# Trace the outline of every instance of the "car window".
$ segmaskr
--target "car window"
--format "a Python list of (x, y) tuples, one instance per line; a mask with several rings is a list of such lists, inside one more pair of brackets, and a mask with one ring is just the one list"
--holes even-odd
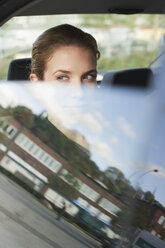
[(9, 62), (13, 59), (20, 58), (31, 57), (31, 50), (32, 44), (39, 35), (46, 29), (60, 24), (67, 23), (74, 25), (92, 34), (96, 39), (102, 56), (98, 62), (98, 70), (101, 72), (117, 69), (139, 67), (146, 67), (153, 61), (158, 54), (160, 37), (164, 34), (163, 24), (163, 17), (160, 15), (135, 15), (131, 16), (121, 15), (116, 15), (97, 14), (93, 15), (66, 15), (44, 16), (35, 16), (17, 17), (13, 18), (0, 28), (1, 43), (0, 58), (3, 63), (0, 63), (0, 78), (6, 80)]
[[(0, 67), (0, 172), (0, 228), (2, 236), (1, 243), (2, 247), (49, 247), (69, 247), (73, 248), (82, 247), (130, 247), (134, 242), (139, 230), (146, 230), (156, 237), (164, 248), (165, 207), (164, 189), (165, 185), (164, 148), (164, 74), (162, 61), (158, 75), (153, 82), (145, 87), (120, 86), (116, 87), (111, 84), (115, 69), (120, 79), (120, 69), (146, 67), (160, 54), (160, 39), (164, 32), (163, 25), (163, 17), (159, 15), (137, 15), (131, 16), (115, 15), (83, 15), (59, 15), (55, 16), (34, 16), (13, 18), (0, 29), (1, 42), (0, 53), (1, 60)], [(8, 66), (12, 59), (31, 57), (31, 47), (33, 42), (44, 29), (63, 23), (69, 23), (75, 25), (92, 34), (97, 40), (101, 54), (98, 66), (98, 74), (101, 78), (105, 73), (108, 86), (103, 79), (101, 86), (91, 87), (87, 85), (79, 88), (64, 84), (19, 82), (6, 82)], [(128, 69), (126, 80), (137, 81), (140, 77), (130, 77)]]
[[(1, 101), (0, 116), (0, 137), (1, 204), (0, 211), (9, 218), (9, 223), (18, 226), (19, 235), (26, 240), (30, 237), (30, 244), (35, 245), (38, 239), (39, 247), (50, 247), (54, 246), (65, 247), (68, 243), (73, 247), (78, 247), (81, 243), (81, 247), (100, 247), (101, 243), (105, 248), (109, 241), (116, 247), (120, 244), (129, 244), (134, 237), (137, 228), (148, 228), (148, 223), (154, 211), (160, 211), (163, 217), (164, 196), (162, 190), (164, 186), (164, 166), (154, 163), (157, 157), (155, 153), (160, 141), (153, 139), (152, 148), (147, 138), (152, 132), (148, 127), (154, 114), (153, 109), (157, 102), (150, 92), (145, 90), (123, 90), (123, 88), (103, 87), (94, 89), (86, 88), (81, 89), (81, 95), (73, 88), (55, 84), (32, 83), (24, 84), (3, 82), (0, 86), (0, 97)], [(4, 244), (12, 242), (12, 236), (17, 237), (18, 233), (13, 233), (13, 227), (6, 225), (6, 232), (4, 236)], [(152, 154), (148, 163), (144, 152), (152, 149)], [(17, 242), (25, 247), (23, 242), (19, 237)], [(158, 204), (156, 209), (152, 207), (153, 203)], [(12, 201), (12, 207), (8, 203)], [(164, 221), (160, 221), (163, 226)]]

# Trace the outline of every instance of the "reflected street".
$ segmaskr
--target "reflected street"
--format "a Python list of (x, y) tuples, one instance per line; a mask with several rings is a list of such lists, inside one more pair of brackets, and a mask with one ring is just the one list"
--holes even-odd
[(43, 206), (35, 200), (31, 198), (29, 194), (7, 178), (4, 175), (0, 174), (0, 194), (1, 198), (0, 209), (0, 231), (1, 247), (25, 248), (29, 247), (42, 248), (48, 248), (52, 247), (61, 248), (65, 247), (70, 248), (78, 247), (82, 248), (85, 247), (89, 248), (100, 247), (102, 246), (95, 240), (83, 233), (83, 232), (72, 225), (66, 222), (62, 219), (60, 222), (56, 220), (56, 216)]

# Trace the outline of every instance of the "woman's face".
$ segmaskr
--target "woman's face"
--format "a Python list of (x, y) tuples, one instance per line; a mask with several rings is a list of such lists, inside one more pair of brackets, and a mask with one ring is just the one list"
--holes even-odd
[[(90, 84), (95, 84), (96, 82), (97, 71), (96, 68), (96, 59), (90, 50), (86, 48), (72, 45), (73, 46), (64, 46), (60, 47), (57, 49), (55, 49), (51, 57), (47, 61), (44, 73), (44, 81), (51, 81), (79, 85), (87, 83)], [(38, 79), (36, 75), (31, 73), (30, 77), (30, 81), (38, 81)]]

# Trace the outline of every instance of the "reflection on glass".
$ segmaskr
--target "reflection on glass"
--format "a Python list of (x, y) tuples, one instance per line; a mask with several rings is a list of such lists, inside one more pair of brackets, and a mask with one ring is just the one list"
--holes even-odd
[[(147, 230), (153, 233), (157, 231), (156, 224), (165, 225), (163, 217), (165, 201), (162, 189), (164, 185), (164, 172), (163, 157), (160, 153), (159, 144), (164, 142), (161, 136), (156, 140), (148, 143), (150, 131), (147, 124), (152, 120), (153, 113), (151, 107), (154, 106), (154, 100), (150, 92), (115, 89), (102, 87), (93, 89), (87, 87), (77, 90), (59, 85), (38, 83), (34, 84), (5, 84), (1, 83), (0, 90), (2, 98), (0, 110), (0, 163), (1, 177), (7, 176), (29, 191), (41, 202), (54, 211), (53, 216), (57, 215), (60, 220), (63, 214), (66, 219), (82, 228), (100, 242), (110, 242), (115, 241), (114, 247), (125, 247), (130, 244), (138, 228)], [(152, 147), (152, 153), (145, 156), (149, 146)], [(3, 191), (3, 195), (7, 194), (9, 185)], [(38, 211), (28, 205), (32, 212)], [(163, 230), (159, 238), (164, 238)], [(18, 207), (20, 200), (16, 198)], [(159, 212), (159, 219), (155, 219)], [(92, 247), (97, 247), (95, 242)], [(53, 225), (57, 225), (56, 219)], [(7, 197), (4, 204), (7, 204)]]

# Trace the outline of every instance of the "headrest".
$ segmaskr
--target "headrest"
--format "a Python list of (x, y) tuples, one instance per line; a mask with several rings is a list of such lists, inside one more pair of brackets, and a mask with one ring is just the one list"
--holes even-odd
[(24, 58), (22, 59), (18, 59), (12, 60), (9, 66), (8, 75), (7, 81), (8, 80), (29, 80), (29, 77), (31, 69), (30, 70), (31, 66), (31, 58)]
[(135, 69), (128, 69), (115, 71), (111, 71), (105, 74), (101, 84), (103, 85), (122, 86), (135, 87), (140, 88), (144, 88), (148, 87), (150, 83), (153, 79), (153, 74), (151, 69), (149, 68), (137, 68)]

